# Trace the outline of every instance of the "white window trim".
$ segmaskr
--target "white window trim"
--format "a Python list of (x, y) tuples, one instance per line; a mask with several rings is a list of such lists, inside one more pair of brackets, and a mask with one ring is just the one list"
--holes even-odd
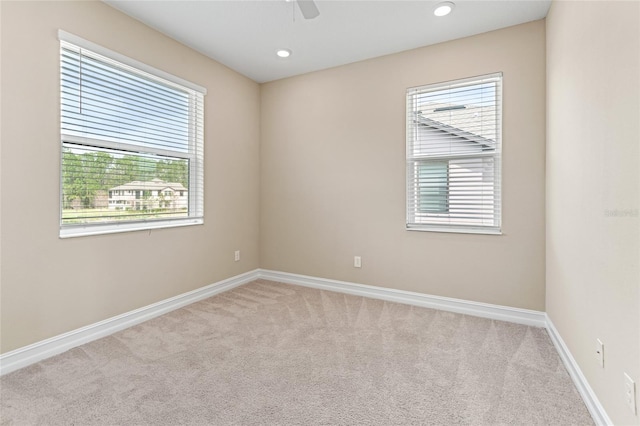
[[(191, 183), (188, 189), (190, 193), (199, 192), (200, 201), (197, 197), (189, 197), (189, 211), (197, 212), (196, 216), (183, 218), (149, 220), (141, 221), (132, 220), (120, 222), (100, 223), (91, 223), (67, 225), (62, 225), (62, 210), (63, 200), (62, 179), (60, 178), (60, 185), (59, 238), (67, 238), (127, 232), (200, 225), (204, 223), (204, 193), (203, 182), (199, 185), (194, 183), (193, 188), (199, 188), (199, 191), (192, 191)], [(141, 71), (168, 81), (179, 87), (190, 89), (205, 96), (207, 92), (206, 88), (118, 53), (65, 31), (59, 29), (58, 36), (59, 41), (69, 43), (130, 67), (135, 71)], [(204, 144), (204, 128), (201, 133), (189, 138), (190, 142), (189, 152), (180, 154), (170, 150), (164, 150), (146, 147), (143, 151), (150, 154), (165, 155), (189, 159), (189, 178), (200, 179), (204, 180), (204, 160), (203, 152), (195, 153), (198, 146), (203, 150)], [(86, 145), (99, 140), (69, 135), (61, 135), (60, 159), (65, 143)], [(118, 149), (120, 145), (116, 142), (106, 141), (99, 141), (100, 147)], [(199, 112), (191, 110), (189, 115), (193, 116)]]
[(138, 231), (152, 230), (196, 225), (200, 225), (204, 223), (202, 218), (185, 218), (183, 219), (160, 220), (154, 221), (130, 221), (119, 223), (98, 224), (76, 225), (65, 227), (60, 229), (60, 238), (71, 238), (76, 237), (98, 235)]

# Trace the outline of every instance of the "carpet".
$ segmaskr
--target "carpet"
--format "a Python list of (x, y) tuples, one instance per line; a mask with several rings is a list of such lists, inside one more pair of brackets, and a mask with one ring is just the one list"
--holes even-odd
[(590, 425), (594, 423), (544, 329), (262, 280), (258, 280), (74, 349), (0, 378), (0, 425), (409, 425)]

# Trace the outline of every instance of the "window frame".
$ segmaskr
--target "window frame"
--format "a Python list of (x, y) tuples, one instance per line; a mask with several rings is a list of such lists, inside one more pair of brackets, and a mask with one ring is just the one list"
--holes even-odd
[[(101, 57), (114, 64), (114, 68), (119, 68), (152, 81), (156, 81), (185, 92), (189, 98), (188, 146), (186, 150), (173, 149), (165, 147), (129, 143), (125, 140), (112, 141), (93, 136), (85, 137), (65, 133), (63, 128), (62, 99), (63, 88), (62, 79), (62, 69), (59, 76), (60, 114), (60, 164), (59, 237), (64, 238), (176, 227), (204, 224), (204, 98), (208, 90), (203, 87), (108, 49), (59, 29), (58, 35), (60, 46), (59, 60), (61, 68), (63, 49), (76, 49), (81, 53), (86, 52), (90, 56)], [(124, 155), (145, 156), (154, 156), (158, 158), (171, 158), (187, 161), (188, 191), (187, 217), (120, 220), (113, 220), (105, 222), (68, 224), (63, 222), (64, 193), (63, 188), (63, 155), (65, 149), (74, 146), (91, 151), (106, 150)]]
[[(502, 193), (502, 110), (503, 72), (489, 74), (408, 88), (406, 92), (406, 186), (405, 190), (406, 200), (405, 205), (406, 213), (405, 222), (406, 230), (413, 231), (444, 232), (495, 235), (502, 235), (503, 200)], [(452, 151), (448, 153), (423, 153), (418, 155), (415, 150), (417, 144), (419, 126), (417, 116), (422, 114), (418, 107), (417, 97), (432, 93), (435, 100), (440, 96), (439, 92), (482, 84), (486, 81), (495, 83), (495, 116), (495, 140), (492, 148), (485, 151), (484, 146), (478, 153), (462, 152), (457, 154)], [(484, 168), (488, 157), (494, 166), (490, 172), (493, 198), (493, 212), (491, 216), (492, 224), (470, 224), (450, 213), (455, 204), (451, 202), (452, 186), (451, 163), (474, 160)], [(447, 196), (447, 211), (426, 212), (421, 209), (421, 199), (422, 179), (419, 174), (420, 164), (447, 162), (447, 182), (446, 186)], [(452, 105), (444, 108), (434, 108), (433, 113), (465, 109), (461, 106)], [(438, 151), (438, 142), (421, 142), (419, 144)], [(467, 136), (482, 138), (479, 134), (467, 132)], [(451, 129), (456, 128), (445, 125)]]

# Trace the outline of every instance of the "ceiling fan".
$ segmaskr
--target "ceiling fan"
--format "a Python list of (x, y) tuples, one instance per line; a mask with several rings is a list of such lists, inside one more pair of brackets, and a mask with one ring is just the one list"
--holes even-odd
[(302, 14), (305, 19), (313, 19), (317, 17), (320, 13), (316, 5), (314, 0), (295, 0)]

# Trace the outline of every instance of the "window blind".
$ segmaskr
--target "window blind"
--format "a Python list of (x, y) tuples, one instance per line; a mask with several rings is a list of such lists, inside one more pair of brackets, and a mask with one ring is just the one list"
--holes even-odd
[(178, 77), (173, 82), (170, 75), (130, 60), (131, 65), (111, 58), (122, 56), (97, 47), (101, 54), (82, 46), (94, 44), (61, 32), (60, 68), (61, 112), (61, 236), (167, 226), (203, 223), (203, 187), (204, 91), (185, 86)]
[(408, 229), (457, 232), (501, 233), (501, 163), (502, 73), (407, 89), (407, 131), (406, 142), (407, 188), (406, 223)]

